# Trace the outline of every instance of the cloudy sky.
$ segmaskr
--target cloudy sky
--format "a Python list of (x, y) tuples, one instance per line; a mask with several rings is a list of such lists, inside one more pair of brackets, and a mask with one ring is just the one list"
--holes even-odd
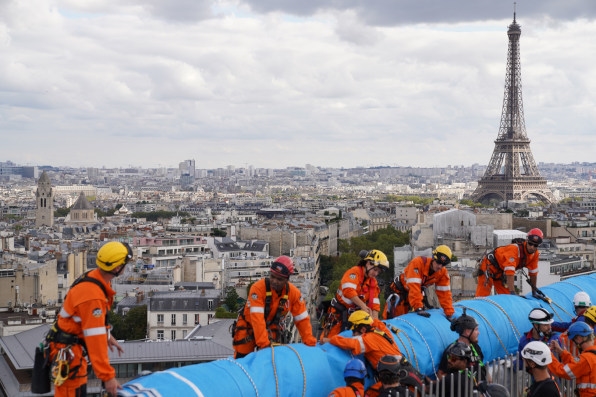
[[(486, 0), (240, 0), (236, 1), (162, 0), (0, 0), (0, 160), (30, 165), (171, 167), (186, 159), (195, 159), (198, 168), (216, 168), (228, 165), (279, 168), (309, 164), (336, 167), (373, 166), (433, 166), (488, 164), (498, 132), (503, 98), (508, 40), (506, 31), (513, 18), (513, 2)], [(517, 19), (522, 28), (521, 45), (523, 95), (526, 126), (535, 162), (596, 161), (596, 43), (596, 0), (518, 0)]]

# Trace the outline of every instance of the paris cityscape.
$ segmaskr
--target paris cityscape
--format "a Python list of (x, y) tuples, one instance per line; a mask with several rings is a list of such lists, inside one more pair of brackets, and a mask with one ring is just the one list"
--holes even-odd
[[(301, 155), (309, 149), (291, 150), (309, 139), (284, 121), (279, 132), (244, 148), (239, 131), (216, 144), (217, 132), (233, 130), (251, 117), (213, 117), (223, 124), (206, 135), (210, 144), (193, 151), (185, 148), (179, 156), (159, 145), (160, 139), (139, 139), (134, 159), (142, 159), (144, 166), (95, 166), (104, 156), (90, 153), (84, 138), (67, 160), (49, 161), (47, 150), (37, 159), (32, 153), (2, 149), (0, 163), (0, 351), (0, 396), (34, 396), (36, 349), (66, 312), (64, 303), (74, 281), (112, 264), (101, 260), (100, 250), (114, 241), (129, 249), (120, 272), (109, 274), (114, 294), (108, 336), (109, 347), (122, 345), (122, 351), (107, 353), (118, 383), (126, 385), (121, 395), (136, 395), (141, 388), (150, 395), (188, 395), (181, 391), (207, 397), (212, 389), (249, 391), (274, 388), (279, 397), (284, 387), (304, 388), (302, 395), (315, 395), (341, 377), (340, 369), (329, 375), (319, 348), (324, 339), (307, 346), (293, 314), (281, 320), (287, 340), (268, 354), (257, 349), (248, 360), (236, 359), (232, 336), (255, 283), (278, 276), (273, 266), (286, 255), (292, 263), (286, 280), (297, 287), (314, 335), (318, 338), (323, 326), (324, 302), (333, 305), (340, 282), (337, 273), (348, 259), (363, 258), (382, 246), (389, 270), (377, 277), (384, 305), (391, 291), (390, 285), (416, 257), (437, 261), (437, 246), (444, 247), (453, 255), (442, 265), (454, 304), (463, 318), (468, 308), (482, 324), (484, 350), (490, 351), (494, 383), (503, 383), (517, 365), (509, 365), (522, 335), (511, 318), (527, 320), (527, 307), (551, 310), (563, 321), (572, 297), (558, 292), (591, 288), (596, 270), (596, 162), (583, 161), (590, 144), (582, 131), (556, 148), (567, 155), (579, 146), (578, 161), (564, 163), (554, 156), (545, 159), (542, 153), (552, 152), (552, 131), (543, 134), (526, 127), (522, 89), (520, 27), (514, 7), (513, 20), (507, 20), (506, 70), (500, 123), (495, 137), (485, 140), (480, 133), (465, 145), (470, 130), (458, 130), (460, 140), (436, 151), (457, 150), (453, 164), (439, 167), (412, 143), (410, 134), (400, 131), (408, 145), (394, 145), (403, 158), (392, 160), (392, 145), (358, 139), (346, 143), (350, 130), (334, 131), (338, 147), (312, 142), (314, 156)], [(436, 375), (434, 343), (441, 343), (455, 320), (446, 312), (436, 287), (424, 290), (425, 306), (399, 329), (392, 326), (403, 352), (422, 374)], [(528, 239), (535, 229), (543, 235), (533, 248), (540, 251), (536, 274), (517, 273), (511, 295), (474, 299), (481, 275), (480, 262), (499, 247)], [(109, 152), (110, 144), (117, 148), (111, 155), (125, 159), (130, 149), (118, 144), (119, 132), (97, 142), (96, 152)], [(36, 118), (26, 112), (5, 118), (7, 130), (14, 131)], [(108, 386), (91, 372), (86, 386), (90, 396), (104, 393)], [(83, 9), (64, 13), (69, 20), (85, 19), (96, 10)], [(203, 123), (199, 119), (181, 122), (181, 137)], [(256, 380), (264, 365), (273, 364), (275, 379)], [(260, 136), (260, 119), (243, 132)], [(356, 167), (353, 159), (367, 151), (374, 154)], [(131, 134), (150, 138), (159, 134), (149, 128)], [(186, 82), (203, 81), (184, 66)], [(421, 147), (427, 149), (447, 138), (433, 137)], [(500, 313), (487, 315), (474, 307), (477, 303)], [(147, 157), (178, 166), (147, 165)], [(369, 98), (359, 105), (367, 109), (381, 107)], [(77, 132), (63, 130), (70, 143), (77, 143)], [(321, 95), (333, 97), (343, 90), (337, 87)], [(277, 371), (293, 374), (279, 383)], [(275, 353), (288, 365), (278, 370)], [(536, 152), (531, 140), (545, 138)], [(118, 95), (126, 96), (127, 90), (116, 83)], [(165, 87), (158, 95), (177, 97)], [(218, 377), (235, 381), (215, 386)], [(88, 131), (103, 131), (102, 121)], [(169, 381), (151, 381), (175, 373)], [(345, 108), (340, 100), (328, 108)], [(462, 165), (462, 158), (472, 158), (474, 163)], [(426, 349), (422, 359), (414, 347)], [(573, 388), (565, 382), (566, 397)], [(317, 392), (306, 393), (306, 383)], [(402, 162), (416, 158), (410, 167)], [(334, 161), (325, 161), (325, 150)], [(207, 94), (194, 90), (190, 96)], [(150, 154), (163, 151), (164, 158)], [(538, 302), (536, 286), (543, 298)], [(294, 137), (285, 143), (281, 136)], [(296, 166), (279, 166), (294, 161)], [(211, 118), (206, 110), (200, 117)]]

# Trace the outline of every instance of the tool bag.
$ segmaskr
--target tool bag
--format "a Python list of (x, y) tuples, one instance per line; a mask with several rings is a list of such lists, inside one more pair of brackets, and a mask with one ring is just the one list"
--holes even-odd
[(31, 384), (31, 392), (35, 394), (42, 394), (49, 393), (51, 389), (50, 370), (51, 364), (49, 360), (49, 346), (47, 346), (42, 343), (35, 349), (33, 373)]

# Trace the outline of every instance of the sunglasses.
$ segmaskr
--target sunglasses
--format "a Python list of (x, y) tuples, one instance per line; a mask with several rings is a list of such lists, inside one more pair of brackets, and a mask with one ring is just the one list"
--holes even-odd
[(535, 247), (537, 247), (540, 245), (535, 243), (529, 242), (528, 242), (528, 245)]

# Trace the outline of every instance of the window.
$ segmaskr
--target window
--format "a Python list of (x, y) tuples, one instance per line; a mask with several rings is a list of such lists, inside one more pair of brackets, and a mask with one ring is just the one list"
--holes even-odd
[(171, 330), (171, 340), (176, 340), (176, 330)]
[(182, 333), (183, 340), (185, 337), (186, 339), (187, 334), (187, 330), (183, 330)]
[(187, 314), (183, 314), (182, 317), (182, 323), (183, 325), (187, 325), (187, 320), (188, 316)]
[(171, 314), (171, 325), (176, 325), (176, 314)]
[(157, 330), (157, 339), (160, 340), (164, 340), (164, 330)]
[(195, 325), (198, 325), (200, 322), (200, 316), (199, 314), (195, 314), (194, 316), (195, 320)]
[(157, 314), (157, 324), (159, 325), (163, 325), (164, 321), (164, 315), (162, 314)]
[(213, 310), (213, 300), (209, 299), (211, 300), (208, 300), (208, 310)]

